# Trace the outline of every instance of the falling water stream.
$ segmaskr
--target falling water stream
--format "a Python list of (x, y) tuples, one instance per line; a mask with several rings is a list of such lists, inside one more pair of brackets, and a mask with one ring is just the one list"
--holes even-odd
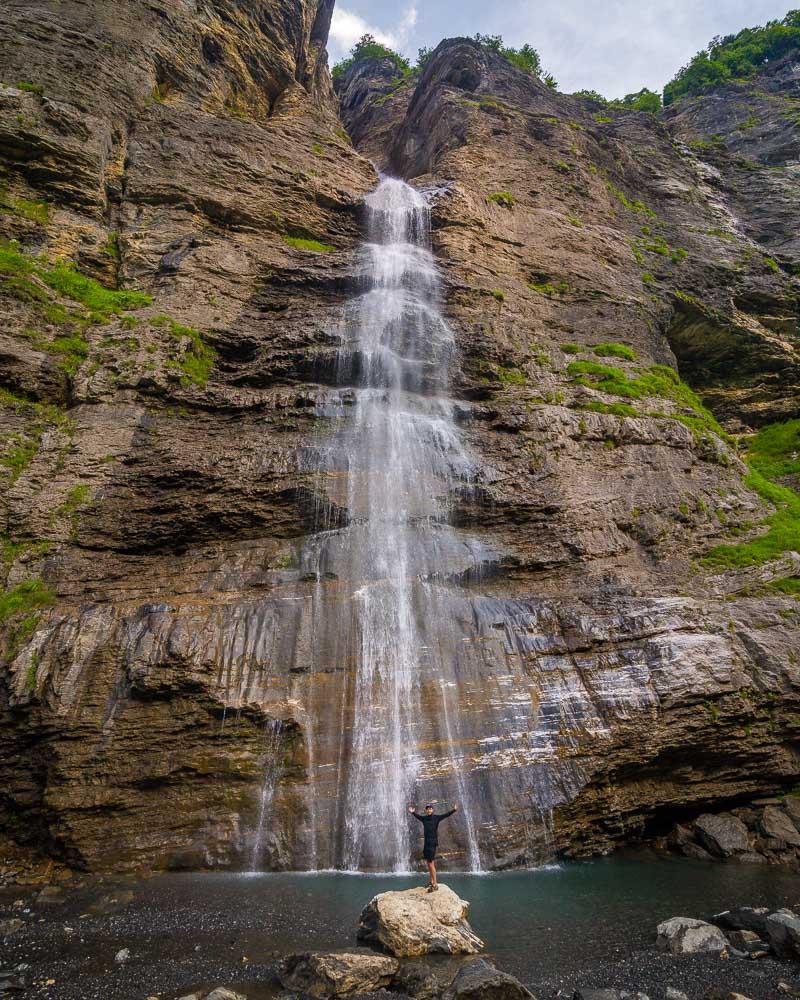
[[(445, 837), (452, 866), (478, 872), (485, 866), (479, 845), (495, 838), (505, 816), (525, 830), (532, 858), (547, 835), (552, 808), (581, 783), (579, 768), (559, 760), (559, 750), (574, 732), (600, 732), (603, 725), (571, 664), (536, 671), (533, 659), (541, 630), (555, 627), (534, 604), (477, 594), (472, 585), (499, 556), (489, 544), (452, 525), (454, 502), (471, 491), (476, 473), (457, 424), (458, 404), (450, 397), (450, 374), (455, 352), (454, 336), (442, 314), (440, 278), (430, 246), (430, 213), (426, 195), (398, 179), (385, 178), (365, 201), (365, 241), (360, 250), (360, 286), (343, 311), (335, 388), (319, 405), (326, 427), (306, 452), (306, 466), (316, 482), (316, 527), (297, 552), (296, 587), (279, 600), (273, 644), (266, 655), (292, 670), (285, 702), (303, 734), (306, 778), (301, 806), (287, 797), (287, 807), (296, 817), (286, 851), (300, 867), (400, 873), (411, 870), (421, 834), (407, 807), (432, 799), (438, 812), (458, 802), (459, 814), (447, 821)], [(264, 782), (252, 867), (269, 867), (263, 828), (269, 821), (276, 786)], [(269, 689), (257, 695), (268, 711)]]
[[(440, 281), (429, 245), (429, 208), (424, 195), (400, 180), (385, 178), (366, 200), (367, 243), (364, 248), (363, 292), (352, 305), (351, 337), (341, 352), (339, 382), (352, 385), (355, 400), (340, 443), (346, 452), (348, 526), (333, 539), (328, 554), (352, 590), (352, 625), (355, 648), (352, 739), (346, 796), (343, 866), (350, 869), (409, 870), (411, 851), (407, 804), (414, 801), (418, 764), (415, 748), (421, 713), (420, 692), (422, 662), (429, 639), (419, 598), (420, 582), (435, 572), (441, 532), (446, 529), (450, 491), (467, 474), (470, 467), (454, 423), (452, 402), (446, 397), (454, 338), (439, 309)], [(477, 866), (477, 848), (473, 845), (471, 860)]]

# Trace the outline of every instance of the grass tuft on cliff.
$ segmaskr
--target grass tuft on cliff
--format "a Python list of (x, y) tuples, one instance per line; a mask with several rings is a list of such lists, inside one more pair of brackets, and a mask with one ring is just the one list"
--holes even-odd
[(735, 544), (722, 544), (712, 549), (702, 560), (706, 566), (722, 569), (733, 569), (756, 565), (777, 557), (788, 551), (800, 551), (800, 496), (794, 490), (771, 482), (755, 469), (751, 469), (744, 481), (746, 486), (756, 492), (764, 500), (774, 506), (775, 512), (763, 522), (767, 532), (749, 541)]
[(629, 399), (641, 399), (656, 397), (668, 399), (680, 406), (692, 411), (692, 415), (657, 413), (651, 415), (679, 420), (699, 435), (710, 431), (727, 441), (728, 436), (691, 388), (682, 381), (675, 370), (665, 365), (653, 365), (637, 376), (631, 378), (620, 368), (592, 361), (576, 360), (567, 365), (567, 373), (579, 383), (606, 393)]
[(38, 577), (18, 584), (0, 595), (0, 624), (4, 624), (16, 615), (29, 612), (52, 604), (55, 600), (55, 594)]
[(300, 250), (322, 253), (334, 252), (337, 247), (311, 239), (297, 237), (283, 236), (284, 242), (293, 247)]
[(179, 360), (169, 363), (173, 367), (177, 367), (182, 373), (181, 383), (185, 386), (192, 384), (202, 388), (207, 385), (217, 356), (215, 350), (205, 342), (199, 330), (180, 324), (171, 317), (163, 315), (152, 318), (150, 322), (153, 326), (167, 328), (170, 334), (184, 349), (182, 356)]
[[(22, 253), (16, 243), (0, 243), (0, 277), (19, 293), (17, 297), (28, 296), (31, 300), (44, 301), (46, 296), (42, 289), (31, 280), (33, 276), (58, 293), (83, 305), (98, 319), (103, 320), (127, 310), (140, 308), (153, 301), (149, 295), (137, 291), (108, 289), (95, 280), (82, 274), (69, 265), (61, 263), (51, 266), (41, 259)], [(68, 314), (59, 304), (52, 304), (55, 323), (79, 318)]]
[(594, 354), (601, 357), (616, 357), (627, 360), (633, 361), (635, 358), (635, 353), (632, 348), (627, 345), (616, 342), (604, 342), (594, 346), (592, 349)]
[(771, 424), (764, 427), (748, 442), (747, 451), (748, 460), (752, 467), (768, 479), (777, 479), (792, 475), (800, 475), (800, 418), (789, 421)]

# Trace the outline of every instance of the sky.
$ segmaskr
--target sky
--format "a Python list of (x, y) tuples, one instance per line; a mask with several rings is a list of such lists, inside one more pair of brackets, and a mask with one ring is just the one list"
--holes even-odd
[(496, 4), (489, 0), (398, 0), (336, 0), (328, 48), (331, 64), (344, 57), (357, 39), (366, 32), (415, 61), (419, 46), (435, 46), (442, 38), (479, 33), (501, 35), (507, 45), (518, 47), (527, 41), (539, 51), (544, 68), (555, 75), (561, 92), (594, 89), (608, 98), (618, 98), (646, 87), (659, 91), (691, 57), (717, 35), (725, 35), (784, 16), (797, 0), (673, 0), (668, 4), (644, 0), (506, 0)]

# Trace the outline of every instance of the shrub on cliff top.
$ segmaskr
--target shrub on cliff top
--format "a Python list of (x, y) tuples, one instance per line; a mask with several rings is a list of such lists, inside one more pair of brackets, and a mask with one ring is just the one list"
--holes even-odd
[(553, 75), (543, 69), (538, 51), (526, 42), (518, 49), (504, 45), (501, 35), (486, 35), (478, 33), (474, 36), (474, 40), (486, 48), (499, 54), (517, 68), (543, 81), (552, 89), (557, 89), (557, 83)]
[(387, 46), (377, 41), (372, 34), (366, 33), (358, 40), (352, 48), (349, 56), (335, 64), (332, 69), (332, 76), (334, 83), (339, 82), (344, 75), (355, 63), (371, 59), (387, 59), (391, 61), (399, 74), (403, 76), (411, 74), (411, 67), (407, 59)]
[(676, 75), (664, 88), (664, 104), (668, 105), (685, 96), (698, 94), (710, 86), (723, 84), (729, 81), (750, 78), (768, 63), (800, 48), (800, 9), (788, 12), (783, 19), (770, 21), (764, 26), (743, 29), (735, 35), (717, 36), (685, 66)]

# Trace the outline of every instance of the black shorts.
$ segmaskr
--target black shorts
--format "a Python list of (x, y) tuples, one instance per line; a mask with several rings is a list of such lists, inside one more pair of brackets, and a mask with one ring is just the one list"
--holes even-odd
[(425, 845), (423, 849), (423, 859), (426, 861), (431, 862), (435, 860), (437, 845)]

